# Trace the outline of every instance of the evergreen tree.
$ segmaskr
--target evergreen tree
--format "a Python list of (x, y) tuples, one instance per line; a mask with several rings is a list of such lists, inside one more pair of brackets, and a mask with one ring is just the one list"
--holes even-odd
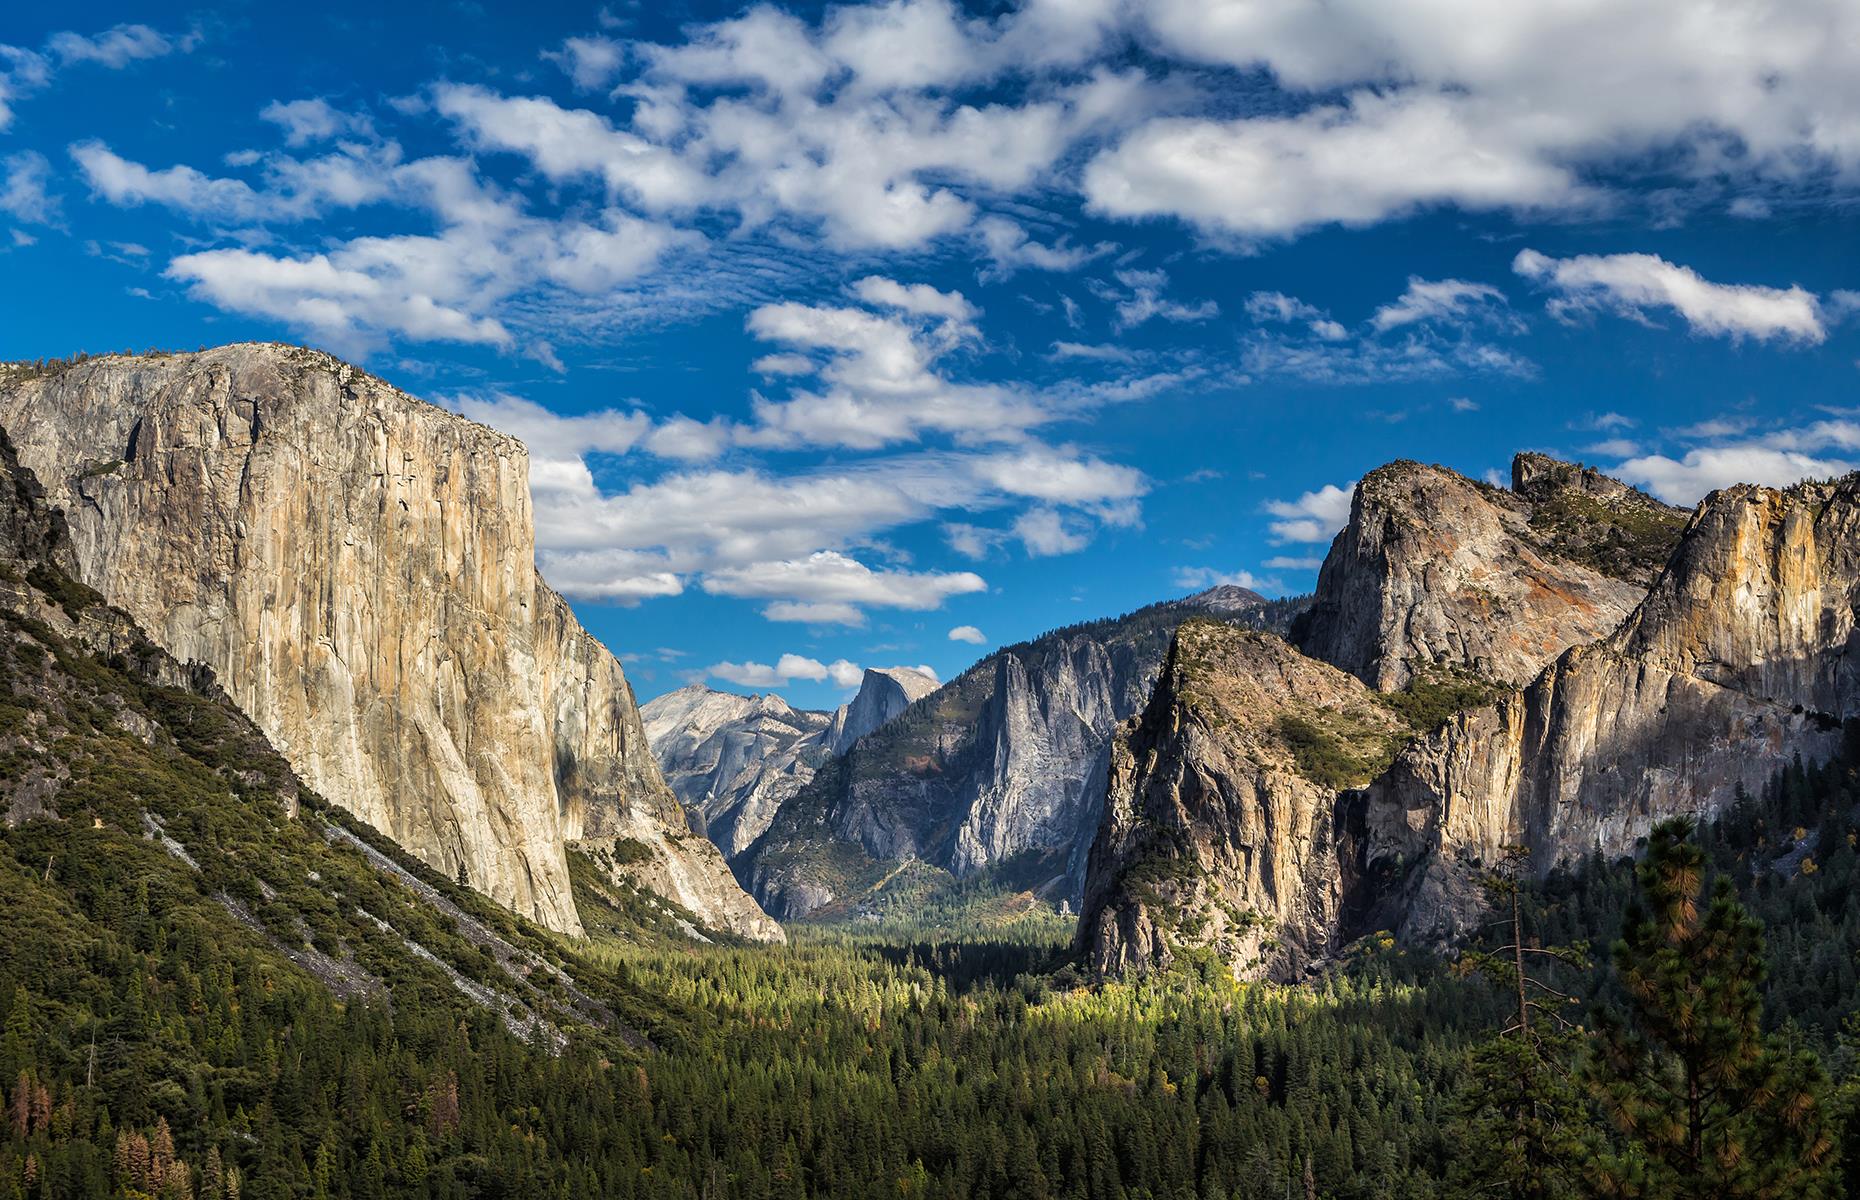
[(1636, 874), (1637, 892), (1612, 957), (1626, 1009), (1625, 1019), (1606, 1009), (1597, 1010), (1597, 1051), (1586, 1070), (1587, 1081), (1618, 1136), (1611, 1145), (1596, 1144), (1589, 1170), (1597, 1192), (1607, 1197), (1728, 1199), (1821, 1196), (1835, 1150), (1822, 1102), (1827, 1082), (1816, 1058), (1761, 1034), (1764, 941), (1760, 925), (1746, 913), (1727, 877), (1719, 876), (1707, 894), (1703, 853), (1693, 839), (1692, 823), (1682, 818), (1656, 825)]
[(1500, 866), (1483, 881), (1509, 940), (1493, 948), (1467, 950), (1455, 966), (1461, 974), (1484, 974), (1511, 999), (1510, 1022), (1499, 1034), (1470, 1051), (1467, 1073), (1455, 1098), (1457, 1149), (1448, 1179), (1464, 1195), (1499, 1194), (1519, 1200), (1557, 1200), (1574, 1194), (1581, 1147), (1580, 1136), (1589, 1116), (1573, 1079), (1579, 1031), (1563, 1014), (1575, 999), (1551, 982), (1550, 971), (1576, 972), (1588, 969), (1586, 945), (1546, 946), (1526, 935), (1522, 898), (1526, 851), (1509, 846)]

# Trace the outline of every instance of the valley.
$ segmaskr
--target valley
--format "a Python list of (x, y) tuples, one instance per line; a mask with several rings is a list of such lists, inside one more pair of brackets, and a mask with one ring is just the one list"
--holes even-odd
[[(584, 630), (532, 565), (524, 448), (320, 354), (245, 344), (191, 355), (121, 356), (0, 373), (0, 497), (0, 737), (8, 948), (0, 963), (0, 1078), (11, 1120), (0, 1176), (14, 1196), (864, 1196), (1469, 1195), (1461, 1146), (1507, 1118), (1475, 1096), (1514, 1001), (1466, 965), (1490, 959), (1493, 888), (1512, 887), (1534, 946), (1611, 943), (1650, 867), (1635, 855), (1679, 837), (1761, 921), (1748, 994), (1803, 1059), (1795, 1131), (1835, 1146), (1857, 1106), (1849, 1023), (1860, 918), (1853, 657), (1860, 592), (1860, 481), (1724, 489), (1686, 513), (1579, 465), (1520, 454), (1509, 489), (1405, 461), (1366, 475), (1310, 595), (1276, 600), (1227, 584), (1000, 648), (944, 684), (913, 668), (870, 668), (834, 713), (687, 684), (638, 707), (618, 658)], [(1550, 969), (1575, 1023), (1626, 1007), (1616, 966), (1573, 951)], [(1548, 1040), (1532, 1067), (1571, 1077), (1597, 1068)]]

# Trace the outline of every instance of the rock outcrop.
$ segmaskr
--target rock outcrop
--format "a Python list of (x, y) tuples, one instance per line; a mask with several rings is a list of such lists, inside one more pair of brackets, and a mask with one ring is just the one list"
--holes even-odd
[(1175, 627), (1190, 616), (1209, 612), (1239, 623), (1283, 626), (1298, 609), (1295, 602), (1269, 602), (1243, 589), (1222, 588), (1113, 619), (1074, 626), (995, 652), (856, 744), (783, 805), (767, 832), (733, 864), (765, 908), (786, 919), (856, 899), (906, 861), (920, 861), (964, 879), (989, 870), (1015, 886), (1038, 889), (1054, 899), (1076, 901), (1083, 884), (1085, 860), (1102, 805), (1108, 745), (1114, 729), (1144, 706)]
[(908, 667), (891, 668), (867, 668), (856, 696), (835, 712), (826, 740), (833, 755), (844, 755), (860, 739), (884, 726), (904, 711), (912, 703), (935, 690), (940, 685), (933, 677)]
[(1276, 637), (1201, 619), (1181, 625), (1146, 711), (1120, 731), (1111, 751), (1107, 799), (1091, 854), (1077, 939), (1080, 951), (1101, 974), (1164, 968), (1189, 950), (1210, 952), (1237, 978), (1292, 978), (1331, 950), (1341, 927), (1345, 882), (1335, 820), (1339, 789), (1363, 784), (1385, 764), (1410, 730), (1358, 679), (1301, 654)]
[(1633, 614), (1610, 637), (1566, 652), (1525, 688), (1457, 718), (1407, 750), (1362, 799), (1365, 878), (1372, 881), (1373, 918), (1420, 942), (1438, 942), (1462, 933), (1480, 905), (1471, 880), (1473, 863), (1491, 860), (1505, 844), (1526, 847), (1538, 871), (1594, 851), (1623, 854), (1662, 816), (1714, 813), (1744, 788), (1754, 792), (1795, 755), (1815, 761), (1834, 751), (1843, 719), (1860, 714), (1860, 658), (1856, 657), (1856, 613), (1860, 611), (1860, 476), (1833, 484), (1809, 484), (1783, 491), (1744, 485), (1713, 494), (1701, 505), (1665, 571)]
[(776, 695), (743, 696), (694, 684), (659, 696), (640, 708), (647, 737), (667, 781), (696, 824), (730, 858), (742, 853), (768, 827), (779, 807), (811, 779), (817, 768), (832, 755), (826, 741), (833, 718), (826, 713), (794, 709)]
[(1443, 468), (1402, 461), (1366, 474), (1356, 489), (1349, 525), (1336, 538), (1321, 569), (1312, 607), (1293, 635), (1300, 648), (1386, 692), (1438, 669), (1505, 684), (1522, 685), (1566, 648), (1609, 634), (1636, 604), (1683, 524), (1684, 514), (1594, 472), (1536, 455), (1520, 455), (1514, 470), (1517, 493), (1476, 482)]
[(756, 937), (780, 933), (733, 885), (713, 847), (689, 837), (652, 760), (621, 668), (535, 573), (526, 451), (518, 441), (415, 399), (327, 355), (281, 345), (239, 344), (194, 354), (99, 358), (46, 370), (16, 367), (0, 372), (0, 420), (69, 520), (79, 577), (133, 617), (175, 658), (206, 663), (310, 786), (361, 816), (427, 861), (552, 929), (579, 931), (564, 850), (573, 837), (634, 836), (654, 857), (641, 870), (707, 923)]

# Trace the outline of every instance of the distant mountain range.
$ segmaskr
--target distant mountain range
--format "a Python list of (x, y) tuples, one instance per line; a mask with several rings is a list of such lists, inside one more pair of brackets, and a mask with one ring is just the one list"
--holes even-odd
[[(653, 739), (675, 787), (691, 762), (745, 763), (705, 807), (687, 793), (685, 802), (704, 813), (755, 810), (755, 832), (739, 822), (721, 842), (740, 878), (770, 913), (786, 920), (857, 904), (863, 892), (905, 863), (921, 863), (960, 879), (991, 871), (1016, 887), (1033, 887), (1055, 901), (1076, 901), (1082, 886), (1085, 855), (1101, 799), (1106, 747), (1116, 725), (1138, 711), (1147, 697), (1173, 629), (1189, 616), (1213, 615), (1259, 628), (1285, 629), (1303, 602), (1270, 601), (1244, 588), (1223, 586), (1119, 617), (1074, 625), (995, 652), (834, 754), (831, 746), (797, 732), (820, 722), (767, 698), (736, 698), (742, 716), (705, 729), (701, 742), (716, 748), (695, 759), (669, 755), (675, 739), (669, 721)], [(656, 703), (646, 706), (650, 723), (670, 716)], [(720, 772), (699, 771), (709, 789)], [(706, 701), (719, 716), (725, 703)]]

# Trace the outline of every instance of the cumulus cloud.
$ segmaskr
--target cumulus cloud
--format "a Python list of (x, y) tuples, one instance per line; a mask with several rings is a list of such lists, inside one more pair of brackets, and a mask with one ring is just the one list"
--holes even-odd
[(1651, 455), (1622, 462), (1610, 472), (1627, 482), (1639, 485), (1658, 497), (1674, 504), (1694, 505), (1711, 491), (1745, 482), (1783, 487), (1806, 478), (1824, 478), (1842, 475), (1856, 469), (1852, 460), (1823, 457), (1756, 444), (1693, 449), (1677, 460), (1663, 455)]
[(1855, 470), (1860, 462), (1860, 424), (1844, 419), (1832, 419), (1748, 436), (1743, 422), (1708, 422), (1691, 430), (1678, 431), (1683, 436), (1721, 437), (1730, 434), (1732, 440), (1696, 447), (1675, 458), (1660, 453), (1628, 458), (1610, 471), (1618, 477), (1641, 486), (1668, 502), (1692, 506), (1711, 491), (1741, 483), (1785, 486), (1804, 479), (1836, 477)]
[(871, 606), (921, 610), (938, 608), (948, 596), (984, 590), (987, 584), (974, 572), (922, 572), (874, 569), (841, 552), (822, 550), (801, 559), (768, 561), (707, 571), (702, 584), (707, 592), (744, 598), (796, 600), (817, 605)]
[(987, 638), (975, 625), (961, 625), (948, 630), (948, 639), (952, 641), (976, 645), (986, 644)]
[(123, 24), (90, 36), (72, 31), (53, 32), (40, 51), (0, 43), (0, 131), (6, 130), (13, 121), (16, 103), (49, 85), (60, 69), (86, 64), (110, 70), (121, 69), (139, 61), (190, 51), (200, 42), (198, 34), (168, 35), (142, 24)]
[(1162, 293), (1169, 283), (1165, 271), (1128, 269), (1115, 272), (1114, 277), (1125, 290), (1121, 292), (1101, 282), (1094, 287), (1100, 296), (1115, 303), (1116, 323), (1119, 329), (1132, 329), (1155, 318), (1174, 323), (1189, 323), (1207, 320), (1219, 315), (1219, 306), (1212, 298), (1189, 304), (1165, 298)]
[(1090, 543), (1089, 534), (1078, 524), (1052, 508), (1034, 508), (1020, 515), (1014, 522), (1013, 532), (1032, 557), (1049, 557), (1073, 553), (1083, 549)]
[(260, 118), (279, 126), (284, 131), (286, 146), (299, 147), (349, 134), (368, 134), (373, 128), (367, 117), (338, 110), (325, 99), (313, 97), (286, 102), (274, 101), (260, 112)]
[[(189, 286), (191, 296), (226, 310), (275, 318), (341, 352), (361, 355), (390, 336), (513, 347), (518, 343), (503, 305), (518, 293), (555, 293), (572, 297), (609, 297), (663, 259), (701, 246), (702, 236), (608, 208), (594, 224), (574, 217), (553, 221), (528, 215), (517, 201), (486, 188), (460, 159), (427, 159), (383, 166), (376, 174), (347, 154), (323, 160), (359, 168), (354, 193), (332, 197), (345, 203), (363, 203), (392, 194), (429, 211), (438, 227), (434, 233), (357, 237), (320, 251), (289, 255), (238, 246), (197, 251), (172, 259), (165, 275)], [(184, 165), (157, 171), (123, 159), (99, 143), (83, 143), (71, 150), (96, 194), (119, 204), (162, 203), (214, 223), (286, 219), (316, 210), (342, 175), (323, 175), (319, 183), (261, 192), (238, 179), (209, 177)]]
[(792, 653), (783, 653), (774, 665), (755, 662), (718, 662), (705, 669), (705, 674), (744, 687), (776, 688), (785, 687), (796, 680), (820, 682), (830, 680), (839, 687), (855, 686), (864, 675), (861, 668), (845, 659), (825, 663), (813, 658)]
[(746, 324), (752, 335), (785, 348), (775, 361), (759, 363), (794, 381), (788, 399), (761, 398), (754, 407), (760, 428), (743, 436), (746, 443), (770, 445), (836, 445), (864, 450), (917, 439), (927, 431), (976, 440), (1012, 440), (1053, 418), (1050, 407), (1008, 385), (957, 383), (939, 369), (939, 361), (975, 336), (972, 307), (961, 294), (869, 276), (855, 285), (855, 294), (886, 311), (785, 301), (752, 310)]
[(1348, 522), (1355, 489), (1355, 480), (1341, 486), (1329, 484), (1289, 501), (1276, 500), (1266, 503), (1265, 510), (1273, 519), (1269, 524), (1271, 540), (1276, 543), (1327, 543)]
[(1289, 237), (1322, 225), (1366, 226), (1431, 205), (1450, 203), (1473, 210), (1567, 206), (1585, 194), (1569, 170), (1479, 134), (1458, 100), (1444, 95), (1361, 92), (1341, 106), (1327, 106), (1289, 117), (1261, 117), (1224, 121), (1195, 117), (1160, 118), (1144, 125), (1088, 163), (1083, 190), (1090, 207), (1105, 216), (1132, 219), (1175, 215), (1210, 231), (1250, 238)]
[(1459, 323), (1478, 313), (1505, 308), (1506, 302), (1503, 293), (1491, 285), (1455, 279), (1429, 281), (1418, 277), (1411, 277), (1402, 296), (1378, 309), (1371, 319), (1371, 325), (1379, 332), (1422, 322)]
[(1795, 179), (1806, 161), (1849, 174), (1860, 161), (1860, 137), (1850, 120), (1850, 81), (1860, 67), (1860, 13), (1832, 0), (1797, 0), (1765, 7), (1700, 7), (1685, 0), (1663, 0), (1598, 10), (1558, 5), (1514, 5), (1499, 13), (1468, 0), (1412, 5), (1207, 4), (1194, 0), (1160, 0), (1141, 9), (1150, 33), (1166, 53), (1211, 64), (1268, 71), (1289, 94), (1324, 98), (1303, 112), (1225, 120), (1171, 116), (1149, 122), (1088, 164), (1085, 192), (1100, 211), (1121, 216), (1173, 215), (1217, 232), (1255, 238), (1289, 236), (1322, 224), (1365, 225), (1441, 204), (1472, 210), (1575, 209), (1598, 199), (1583, 180), (1636, 155), (1660, 155), (1671, 171), (1701, 180)]
[(598, 36), (568, 37), (557, 51), (545, 52), (543, 58), (555, 62), (570, 78), (578, 89), (591, 92), (605, 88), (618, 76), (626, 60), (625, 46), (611, 37)]
[(1089, 247), (1073, 245), (1063, 236), (1049, 245), (1033, 240), (1022, 226), (1003, 217), (989, 216), (975, 221), (976, 234), (992, 264), (986, 275), (996, 278), (1006, 277), (1024, 268), (1048, 271), (1071, 271), (1117, 250), (1113, 243), (1099, 242)]
[(49, 190), (51, 174), (49, 162), (35, 151), (26, 150), (13, 153), (0, 160), (0, 210), (23, 224), (54, 225), (60, 222), (60, 202)]
[(1738, 341), (1747, 338), (1819, 345), (1826, 337), (1817, 296), (1796, 285), (1784, 288), (1744, 284), (1719, 284), (1704, 279), (1695, 271), (1650, 254), (1582, 255), (1556, 260), (1528, 248), (1518, 253), (1512, 265), (1519, 274), (1552, 292), (1551, 312), (1562, 317), (1602, 310), (1644, 322), (1651, 309), (1675, 310), (1695, 333)]

